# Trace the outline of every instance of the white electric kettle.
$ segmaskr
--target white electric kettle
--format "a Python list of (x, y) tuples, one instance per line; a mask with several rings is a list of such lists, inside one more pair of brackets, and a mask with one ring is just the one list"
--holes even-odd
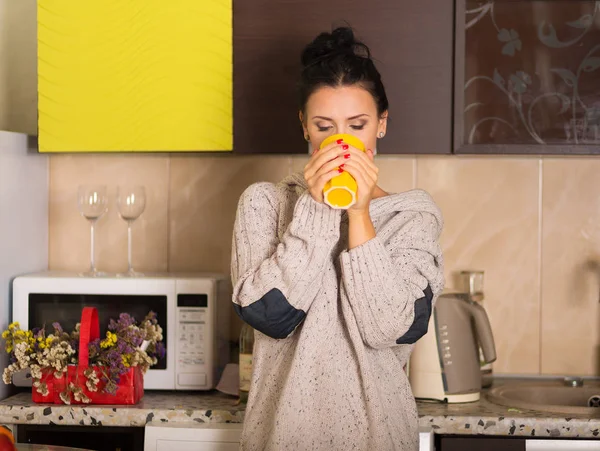
[(439, 296), (430, 319), (428, 331), (415, 345), (409, 364), (409, 378), (415, 399), (436, 400), (451, 403), (471, 402), (479, 400), (482, 385), (479, 348), (481, 347), (485, 362), (490, 363), (496, 360), (495, 344), (489, 320), (485, 310), (482, 306), (470, 300), (468, 295), (463, 293), (446, 293)]

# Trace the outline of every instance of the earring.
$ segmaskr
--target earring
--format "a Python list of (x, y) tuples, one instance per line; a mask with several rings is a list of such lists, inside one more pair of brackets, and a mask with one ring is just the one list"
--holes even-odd
[(380, 137), (378, 138), (383, 138), (385, 136), (384, 132), (380, 132), (378, 136)]
[(304, 137), (307, 142), (310, 142), (310, 137), (307, 135), (304, 136)]

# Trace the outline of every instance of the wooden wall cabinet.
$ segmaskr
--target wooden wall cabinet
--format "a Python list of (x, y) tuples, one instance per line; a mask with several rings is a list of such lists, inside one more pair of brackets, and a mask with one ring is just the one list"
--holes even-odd
[(600, 2), (592, 0), (543, 0), (539, 1), (489, 0), (456, 0), (456, 40), (454, 126), (454, 153), (543, 154), (600, 154)]
[(37, 135), (37, 83), (36, 62), (37, 58), (36, 49), (36, 0), (0, 0), (0, 130), (23, 133), (33, 135)]
[(401, 1), (393, 0), (346, 0), (332, 1), (310, 0), (252, 0), (234, 2), (234, 148), (236, 153), (307, 153), (307, 148), (297, 114), (298, 106), (295, 87), (300, 71), (300, 57), (303, 47), (321, 32), (330, 31), (336, 26), (348, 24), (354, 28), (358, 37), (370, 47), (385, 84), (390, 104), (388, 134), (380, 143), (378, 150), (382, 153), (450, 153), (452, 131), (453, 1), (443, 0)]

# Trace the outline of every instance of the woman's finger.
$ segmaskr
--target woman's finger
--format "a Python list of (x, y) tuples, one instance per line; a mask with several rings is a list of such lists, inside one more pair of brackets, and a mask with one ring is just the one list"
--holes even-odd
[(348, 159), (343, 155), (341, 155), (326, 163), (317, 170), (315, 174), (315, 177), (319, 176), (321, 173), (325, 173), (329, 172), (333, 170), (337, 170), (337, 168), (343, 165)]
[(372, 178), (372, 177), (369, 173), (365, 171), (363, 167), (355, 161), (351, 163), (347, 163), (344, 168), (350, 175), (354, 177), (357, 183), (362, 194), (367, 193), (372, 193), (373, 190), (377, 183), (377, 180)]
[(321, 160), (325, 159), (328, 154), (334, 149), (339, 148), (337, 147), (342, 147), (342, 151), (345, 145), (341, 139), (335, 142), (331, 143), (324, 147), (320, 149), (315, 149), (311, 157), (312, 162), (318, 163), (320, 159)]
[(368, 177), (362, 169), (355, 163), (345, 165), (344, 169), (356, 180), (358, 187), (358, 192), (357, 192), (359, 203), (362, 203), (361, 200), (370, 199), (371, 195), (374, 185), (373, 181), (368, 179)]
[(313, 176), (317, 172), (321, 166), (330, 161), (341, 155), (347, 154), (349, 149), (348, 145), (333, 143), (320, 150), (316, 151), (311, 158), (305, 168), (305, 175), (309, 177)]
[(372, 158), (369, 157), (369, 151), (362, 151), (358, 149), (351, 146), (350, 145), (349, 149), (350, 155), (358, 159), (364, 163), (366, 165), (372, 165), (374, 164)]
[(352, 160), (345, 163), (342, 169), (348, 172), (353, 176), (356, 175), (366, 181), (372, 179), (361, 163), (357, 162), (356, 160)]
[(369, 174), (369, 175), (373, 180), (377, 180), (378, 169), (365, 153), (357, 149), (352, 149), (351, 147), (350, 152), (350, 156), (349, 160), (351, 160), (361, 165), (365, 172)]
[(311, 184), (309, 184), (309, 190), (313, 198), (319, 202), (323, 202), (323, 189), (326, 183), (339, 174), (338, 168), (327, 172), (323, 172), (316, 176), (311, 179)]
[(343, 155), (341, 155), (327, 162), (311, 174), (305, 172), (305, 178), (310, 187), (315, 183), (315, 182), (322, 174), (331, 172), (332, 171), (337, 171), (340, 166), (347, 160)]
[(367, 149), (366, 153), (371, 162), (374, 162), (374, 154), (373, 150), (369, 149)]

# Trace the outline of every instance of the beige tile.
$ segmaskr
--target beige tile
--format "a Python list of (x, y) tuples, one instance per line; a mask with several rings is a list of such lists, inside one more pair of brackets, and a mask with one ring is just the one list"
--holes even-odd
[[(290, 157), (273, 156), (172, 156), (170, 170), (171, 178), (169, 216), (169, 270), (174, 271), (206, 271), (230, 274), (231, 245), (233, 228), (238, 200), (243, 191), (252, 183), (260, 181), (278, 182), (290, 173)], [(230, 313), (230, 336), (233, 341), (238, 339), (242, 324), (229, 303)]]
[(116, 202), (117, 185), (122, 184), (139, 184), (145, 186), (147, 195), (146, 210), (133, 226), (133, 267), (142, 271), (163, 271), (167, 269), (167, 242), (168, 156), (159, 155), (52, 155), (50, 163), (49, 248), (49, 265), (51, 269), (84, 270), (89, 268), (90, 244), (90, 224), (79, 215), (77, 208), (77, 189), (80, 184), (97, 183), (107, 184), (109, 196), (109, 212), (97, 222), (96, 243), (96, 260), (98, 269), (111, 272), (127, 270), (127, 230), (125, 222), (118, 217)]
[(497, 373), (538, 373), (540, 356), (539, 341), (538, 193), (539, 161), (532, 158), (500, 158), (418, 157), (417, 185), (431, 193), (444, 212), (445, 224), (442, 240), (444, 250), (447, 284), (448, 288), (459, 288), (456, 273), (466, 269), (485, 270), (485, 302), (495, 335), (498, 359), (494, 367)]
[(256, 181), (266, 181), (277, 182), (287, 176), (290, 170), (290, 158), (281, 156), (184, 156), (171, 157), (171, 176), (169, 218), (169, 270), (174, 271), (217, 271), (229, 274), (232, 232), (238, 200), (245, 188)]
[(397, 193), (409, 190), (415, 188), (415, 181), (413, 175), (415, 167), (415, 157), (382, 155), (375, 157), (375, 161), (379, 169), (379, 184), (381, 188), (388, 192)]
[(299, 172), (303, 171), (305, 166), (308, 162), (310, 158), (306, 155), (294, 155), (290, 157), (290, 172)]
[[(409, 190), (414, 187), (413, 176), (415, 157), (401, 156), (381, 155), (375, 157), (375, 162), (379, 169), (379, 184), (381, 188), (389, 192), (401, 192)], [(295, 172), (303, 170), (308, 161), (308, 156), (295, 156), (291, 157), (291, 171)]]
[(543, 161), (543, 208), (542, 301), (542, 372), (552, 374), (600, 375), (600, 161), (592, 158), (550, 158)]

